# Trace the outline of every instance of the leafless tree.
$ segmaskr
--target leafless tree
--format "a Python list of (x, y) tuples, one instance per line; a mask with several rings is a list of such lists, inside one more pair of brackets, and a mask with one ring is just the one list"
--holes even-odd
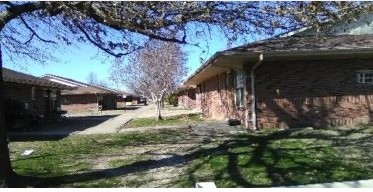
[[(338, 20), (349, 21), (354, 19), (360, 14), (372, 11), (372, 2), (366, 2), (178, 2), (140, 2), (136, 1), (130, 2), (125, 1), (121, 2), (17, 2), (1, 1), (0, 6), (0, 66), (2, 70), (3, 52), (8, 56), (10, 62), (21, 63), (26, 58), (41, 62), (50, 61), (54, 49), (59, 46), (72, 45), (77, 42), (90, 42), (104, 53), (116, 57), (122, 57), (142, 48), (149, 39), (156, 39), (165, 41), (199, 46), (197, 39), (209, 36), (210, 32), (216, 28), (230, 41), (234, 41), (240, 37), (245, 37), (249, 34), (265, 34), (270, 35), (295, 29), (306, 26), (311, 26), (320, 29)], [(2, 72), (0, 70), (0, 183), (9, 183), (14, 175), (10, 164), (4, 113), (3, 88)]]
[(173, 43), (157, 40), (152, 40), (145, 45), (145, 48), (138, 51), (132, 54), (128, 62), (117, 62), (113, 64), (111, 75), (112, 80), (126, 85), (131, 91), (144, 97), (156, 104), (156, 114), (157, 120), (162, 119), (161, 112), (162, 102), (166, 94), (175, 90), (177, 85), (180, 85), (187, 73), (186, 60), (186, 55), (182, 50), (180, 44)]
[(97, 74), (93, 72), (90, 72), (86, 78), (86, 80), (88, 84), (92, 84), (93, 85), (98, 83), (99, 82), (97, 76)]
[(105, 80), (99, 80), (96, 73), (92, 72), (90, 72), (86, 78), (86, 81), (88, 84), (101, 86), (104, 87), (108, 87), (109, 85), (109, 83)]

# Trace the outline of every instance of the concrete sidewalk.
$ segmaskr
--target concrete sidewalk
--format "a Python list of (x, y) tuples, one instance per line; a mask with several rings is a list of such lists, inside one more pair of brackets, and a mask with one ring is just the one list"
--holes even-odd
[[(187, 109), (179, 107), (173, 107), (169, 105), (167, 105), (162, 109), (161, 113), (162, 117), (167, 117), (180, 115), (193, 114), (198, 113), (197, 109)], [(141, 115), (141, 117), (139, 115), (139, 118), (154, 118), (156, 117), (156, 106), (155, 104), (151, 104), (150, 106), (149, 104), (148, 110), (144, 111)]]
[(134, 118), (141, 116), (141, 114), (147, 112), (145, 111), (149, 111), (152, 106), (148, 105), (149, 106), (144, 106), (132, 112), (126, 112), (114, 118), (112, 118), (100, 124), (93, 127), (91, 127), (82, 131), (77, 132), (76, 134), (80, 135), (85, 134), (97, 134), (114, 133), (118, 133), (121, 127), (126, 123)]
[[(156, 116), (156, 108), (155, 104), (150, 104), (146, 106), (144, 106), (132, 112), (124, 113), (114, 118), (108, 120), (96, 126), (87, 129), (76, 133), (77, 134), (92, 134), (113, 133), (118, 133), (123, 125), (129, 121), (135, 118), (151, 118)], [(192, 110), (175, 108), (164, 108), (166, 109), (162, 109), (162, 116), (165, 117), (185, 114), (196, 113), (198, 112), (196, 110)]]
[[(73, 124), (71, 125), (65, 125), (61, 127), (51, 127), (47, 129), (42, 130), (38, 130), (26, 132), (9, 132), (8, 135), (12, 137), (23, 138), (33, 137), (54, 138), (60, 138), (72, 135), (97, 134), (114, 133), (118, 133), (124, 124), (135, 118), (154, 117), (156, 116), (156, 108), (154, 104), (139, 107), (138, 109), (126, 111), (115, 117), (109, 118), (108, 119), (95, 124), (91, 126), (86, 125), (81, 127), (78, 125)], [(162, 109), (162, 116), (166, 117), (184, 114), (196, 113), (196, 111), (192, 110), (177, 108), (169, 108)], [(88, 119), (83, 115), (75, 117), (68, 117), (71, 118), (81, 118)], [(90, 119), (93, 121), (97, 121), (98, 117)], [(88, 125), (93, 123), (91, 121), (87, 121)], [(63, 124), (67, 122), (61, 122)]]

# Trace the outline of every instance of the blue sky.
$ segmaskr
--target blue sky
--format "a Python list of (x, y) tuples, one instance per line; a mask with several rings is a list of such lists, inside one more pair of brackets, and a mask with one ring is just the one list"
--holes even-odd
[[(98, 48), (88, 43), (79, 43), (77, 47), (75, 46), (65, 47), (55, 50), (51, 54), (58, 60), (56, 61), (52, 60), (45, 63), (47, 64), (41, 64), (35, 61), (28, 61), (27, 64), (21, 63), (3, 62), (4, 67), (36, 76), (41, 76), (45, 74), (52, 74), (73, 79), (79, 81), (86, 82), (86, 78), (90, 72), (96, 73), (99, 80), (105, 80), (109, 81), (110, 72), (110, 68), (112, 64), (112, 58), (106, 58)], [(223, 50), (227, 48), (225, 39), (221, 36), (215, 34), (212, 39), (208, 38), (203, 40), (199, 40), (201, 47), (208, 45), (208, 51), (205, 47), (206, 52), (202, 54), (202, 49), (192, 46), (184, 46), (183, 49), (188, 53), (187, 64), (189, 69), (188, 76), (194, 72), (202, 64), (200, 58), (206, 60), (217, 51)], [(7, 55), (4, 53), (4, 61), (6, 61)], [(113, 83), (112, 88), (117, 88)]]
[[(89, 43), (76, 43), (72, 46), (59, 46), (55, 49), (52, 47), (45, 44), (41, 46), (42, 49), (49, 50), (46, 52), (53, 55), (58, 60), (49, 60), (44, 64), (28, 59), (16, 59), (20, 63), (9, 62), (8, 56), (6, 52), (3, 52), (3, 66), (7, 68), (37, 76), (41, 76), (45, 74), (51, 74), (73, 79), (79, 81), (86, 82), (86, 79), (89, 73), (94, 72), (97, 76), (98, 80), (104, 80), (108, 82), (112, 88), (117, 88), (128, 91), (122, 84), (118, 86), (109, 80), (110, 74), (110, 69), (114, 58), (109, 58), (102, 53), (97, 47)], [(213, 28), (210, 35), (199, 37), (195, 36), (194, 26), (192, 23), (187, 31), (188, 35), (191, 39), (190, 42), (195, 43), (199, 43), (203, 49), (192, 46), (191, 45), (182, 47), (187, 54), (187, 67), (189, 68), (188, 75), (190, 75), (216, 52), (227, 49), (227, 40), (217, 29)], [(237, 46), (243, 43), (241, 40), (231, 46)], [(259, 36), (251, 35), (249, 41)], [(49, 36), (53, 34), (44, 34), (44, 36)], [(20, 27), (20, 25), (15, 24), (15, 26)]]

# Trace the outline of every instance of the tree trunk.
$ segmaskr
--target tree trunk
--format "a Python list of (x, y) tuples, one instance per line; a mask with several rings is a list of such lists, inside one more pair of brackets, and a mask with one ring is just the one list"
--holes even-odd
[(164, 97), (162, 95), (161, 100), (161, 107), (164, 108)]
[(2, 66), (2, 55), (1, 44), (0, 47), (0, 186), (9, 186), (10, 182), (10, 178), (12, 177), (13, 173), (9, 156), (9, 150), (8, 146), (7, 133), (5, 116), (4, 99), (3, 97), (4, 93), (3, 78), (2, 71), (3, 73)]
[(156, 104), (157, 119), (158, 120), (162, 120), (161, 111), (161, 102), (158, 98)]

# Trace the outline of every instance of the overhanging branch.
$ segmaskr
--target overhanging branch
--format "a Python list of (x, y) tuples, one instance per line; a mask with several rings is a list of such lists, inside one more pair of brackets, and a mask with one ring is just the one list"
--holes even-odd
[(29, 24), (28, 26), (28, 24), (22, 16), (20, 16), (20, 19), (27, 29), (30, 30), (31, 34), (32, 32), (32, 35), (28, 41), (29, 43), (33, 38), (35, 36), (41, 41), (46, 43), (50, 43), (57, 44), (56, 42), (51, 40), (47, 40), (39, 36), (34, 29), (33, 30)]
[[(183, 37), (181, 40), (176, 38), (169, 38), (155, 34), (149, 31), (154, 31), (155, 29), (151, 30), (147, 30), (145, 26), (142, 26), (137, 23), (123, 23), (119, 22), (114, 19), (109, 17), (102, 12), (99, 8), (96, 2), (85, 2), (75, 6), (79, 9), (83, 9), (86, 10), (86, 13), (88, 17), (93, 18), (96, 22), (104, 24), (113, 29), (120, 31), (124, 29), (125, 29), (131, 32), (141, 34), (147, 36), (152, 39), (155, 39), (164, 41), (177, 43), (182, 44), (190, 44), (186, 41), (186, 37)], [(171, 24), (163, 25), (163, 27), (171, 26), (170, 25), (174, 23), (169, 23)], [(158, 26), (158, 30), (162, 29)]]
[(27, 3), (20, 5), (14, 5), (5, 11), (2, 11), (0, 14), (0, 30), (4, 29), (3, 28), (6, 24), (7, 23), (13, 19), (25, 13), (29, 13), (40, 9), (45, 8), (46, 5), (42, 2), (29, 2), (31, 3)]
[(142, 46), (128, 52), (122, 53), (115, 53), (108, 48), (105, 47), (100, 43), (94, 40), (84, 28), (79, 24), (75, 22), (76, 27), (82, 32), (88, 41), (94, 45), (108, 54), (113, 56), (116, 57), (120, 57), (131, 54), (132, 53), (144, 47), (142, 47)]

